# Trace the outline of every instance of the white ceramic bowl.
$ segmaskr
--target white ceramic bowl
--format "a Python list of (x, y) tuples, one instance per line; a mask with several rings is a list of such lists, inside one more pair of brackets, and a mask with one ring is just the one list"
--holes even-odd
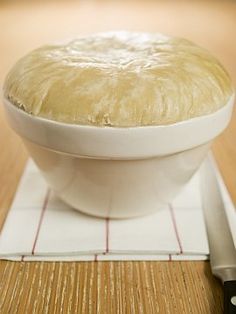
[(234, 94), (224, 107), (212, 114), (165, 126), (153, 126), (121, 128), (85, 126), (62, 123), (33, 116), (18, 108), (5, 99), (4, 103), (7, 116), (11, 126), (22, 138), (31, 156), (35, 161), (52, 190), (64, 201), (73, 207), (85, 213), (99, 217), (122, 218), (144, 215), (154, 211), (170, 202), (187, 182), (199, 167), (209, 148), (211, 141), (225, 129), (229, 122), (231, 117), (234, 99)]

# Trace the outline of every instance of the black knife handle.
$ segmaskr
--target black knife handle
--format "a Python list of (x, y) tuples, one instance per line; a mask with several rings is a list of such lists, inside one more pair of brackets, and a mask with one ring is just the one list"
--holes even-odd
[(233, 281), (225, 281), (224, 284), (224, 314), (236, 314), (236, 280), (231, 280)]

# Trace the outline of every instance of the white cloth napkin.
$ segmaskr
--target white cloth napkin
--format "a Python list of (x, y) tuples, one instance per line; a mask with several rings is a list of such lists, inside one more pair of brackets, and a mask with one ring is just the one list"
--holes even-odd
[[(201, 204), (200, 183), (199, 172), (194, 176), (179, 196), (168, 206), (151, 215), (138, 218), (122, 220), (115, 220), (95, 218), (85, 215), (71, 208), (59, 200), (48, 187), (31, 159), (27, 164), (14, 200), (10, 209), (0, 237), (0, 259), (34, 261), (79, 261), (102, 260), (204, 260), (208, 258), (209, 251)], [(215, 169), (221, 189), (223, 198), (227, 208), (227, 216), (230, 221), (230, 227), (236, 231), (236, 217), (234, 207), (228, 193), (217, 169)], [(236, 232), (233, 235), (236, 244)]]

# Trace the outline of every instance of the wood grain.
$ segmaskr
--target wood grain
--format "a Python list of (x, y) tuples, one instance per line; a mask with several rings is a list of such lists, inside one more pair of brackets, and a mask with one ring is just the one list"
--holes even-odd
[(2, 313), (133, 313), (197, 313), (222, 313), (222, 298), (221, 287), (210, 274), (209, 263), (197, 262), (82, 262), (58, 263), (40, 262), (5, 262), (1, 263), (1, 292), (0, 306)]
[[(149, 313), (222, 313), (222, 292), (220, 284), (211, 274), (208, 262), (74, 262), (68, 263), (50, 262), (18, 262), (0, 261), (0, 313)], [(159, 31), (188, 38), (208, 48), (224, 63), (236, 84), (236, 41), (234, 40), (236, 23), (236, 4), (232, 1), (202, 1), (116, 2), (96, 1), (80, 2), (72, 1), (23, 3), (17, 1), (0, 3), (0, 85), (9, 68), (15, 61), (29, 50), (49, 41), (71, 36), (99, 31), (121, 29), (152, 31)], [(0, 227), (1, 227), (12, 200), (27, 157), (27, 154), (19, 139), (8, 127), (1, 107), (0, 112)], [(236, 114), (234, 113), (231, 125), (215, 143), (213, 149), (224, 178), (233, 199), (236, 203)]]

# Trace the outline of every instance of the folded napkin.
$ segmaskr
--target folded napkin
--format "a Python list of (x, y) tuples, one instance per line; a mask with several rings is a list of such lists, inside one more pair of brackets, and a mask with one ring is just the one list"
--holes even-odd
[[(208, 258), (209, 251), (202, 210), (200, 187), (200, 176), (197, 172), (179, 196), (170, 204), (151, 215), (132, 219), (118, 220), (95, 218), (82, 214), (60, 201), (48, 187), (32, 160), (29, 160), (26, 167), (13, 202), (2, 230), (0, 240), (0, 258), (11, 260), (40, 261), (69, 261), (114, 260), (204, 260)], [(227, 208), (227, 217), (231, 220), (230, 227), (235, 230), (236, 220), (234, 207), (220, 175), (215, 166), (215, 170), (225, 204)], [(233, 236), (236, 244), (236, 231)]]

